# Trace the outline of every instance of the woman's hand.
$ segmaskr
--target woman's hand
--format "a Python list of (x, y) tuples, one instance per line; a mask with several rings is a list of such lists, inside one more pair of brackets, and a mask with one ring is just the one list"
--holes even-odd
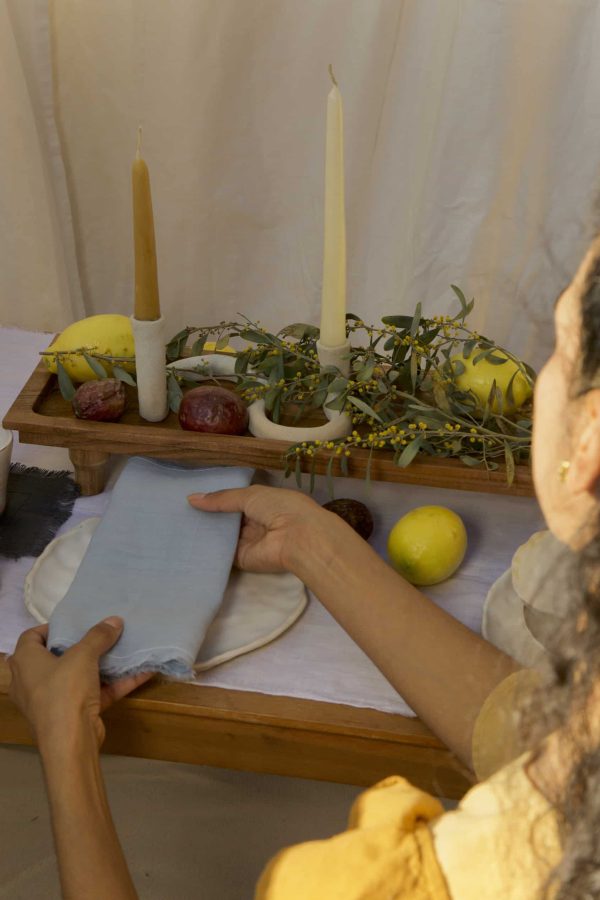
[(123, 629), (123, 621), (117, 617), (110, 617), (91, 628), (83, 638), (60, 657), (53, 655), (46, 647), (48, 625), (37, 626), (24, 632), (20, 637), (14, 653), (8, 660), (12, 675), (9, 696), (29, 721), (41, 750), (47, 746), (64, 745), (81, 730), (91, 731), (99, 749), (105, 737), (105, 729), (101, 717), (103, 711), (150, 678), (151, 672), (124, 678), (107, 685), (100, 684), (98, 660), (118, 641)]
[(300, 548), (315, 538), (321, 530), (325, 535), (335, 523), (334, 518), (343, 525), (341, 520), (320, 507), (315, 501), (298, 491), (254, 485), (248, 488), (224, 490), (208, 494), (193, 494), (187, 499), (194, 508), (209, 512), (241, 512), (243, 517), (235, 561), (239, 568), (256, 572), (273, 572), (293, 571), (295, 558)]

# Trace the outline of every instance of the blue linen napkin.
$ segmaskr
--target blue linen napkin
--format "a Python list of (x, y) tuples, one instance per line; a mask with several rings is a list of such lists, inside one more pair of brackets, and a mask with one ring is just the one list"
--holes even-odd
[(101, 658), (100, 672), (105, 681), (141, 671), (155, 671), (177, 678), (191, 677), (197, 653), (222, 600), (232, 565), (239, 531), (240, 515), (236, 513), (207, 513), (191, 508), (186, 499), (189, 494), (249, 486), (254, 471), (246, 468), (215, 468), (191, 469), (135, 457), (127, 463), (114, 488), (108, 508), (96, 530), (72, 584), (50, 618), (48, 648), (59, 655), (80, 639), (89, 628), (110, 615), (120, 615), (125, 621), (124, 631), (116, 646)]

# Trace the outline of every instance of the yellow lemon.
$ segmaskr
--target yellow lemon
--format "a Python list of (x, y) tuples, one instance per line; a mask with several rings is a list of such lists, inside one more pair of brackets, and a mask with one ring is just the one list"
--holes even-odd
[(430, 585), (438, 583), (450, 577), (457, 569), (463, 560), (467, 546), (467, 534), (461, 518), (453, 511), (444, 507), (431, 505), (415, 508), (404, 516), (393, 526), (388, 537), (387, 548), (389, 558), (394, 568), (414, 585)]
[[(506, 362), (496, 365), (483, 358), (474, 363), (474, 359), (482, 351), (476, 348), (466, 360), (461, 356), (455, 356), (451, 358), (451, 363), (462, 363), (464, 370), (460, 375), (460, 367), (456, 366), (453, 378), (455, 384), (462, 391), (472, 391), (482, 408), (486, 405), (494, 380), (503, 396), (503, 412), (509, 414), (513, 412), (529, 399), (532, 393), (532, 389), (529, 381), (517, 363), (507, 356), (505, 352), (499, 349), (494, 349), (493, 353), (494, 357), (505, 358)], [(512, 378), (512, 403), (507, 398), (507, 391)], [(491, 408), (496, 414), (499, 410), (497, 400), (494, 400)]]
[[(216, 342), (207, 341), (204, 345), (203, 352), (212, 352), (216, 350)], [(221, 348), (220, 352), (232, 353), (235, 354), (236, 352), (235, 348), (234, 348), (227, 344), (227, 345)]]
[[(47, 350), (66, 351), (84, 349), (97, 354), (119, 357), (135, 357), (135, 348), (130, 318), (124, 315), (112, 314), (101, 314), (88, 317), (71, 324), (54, 340)], [(75, 354), (58, 357), (69, 375), (75, 382), (85, 382), (98, 377), (86, 362), (83, 354)], [(44, 356), (47, 367), (52, 372), (56, 373), (56, 357)], [(118, 362), (119, 366), (130, 372), (135, 371), (134, 363)], [(112, 375), (112, 366), (106, 360), (100, 361), (108, 373)]]

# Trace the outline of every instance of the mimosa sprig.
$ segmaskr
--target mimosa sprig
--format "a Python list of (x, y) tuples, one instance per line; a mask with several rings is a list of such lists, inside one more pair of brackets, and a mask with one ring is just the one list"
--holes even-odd
[[(504, 462), (509, 483), (513, 481), (515, 465), (528, 459), (531, 441), (531, 406), (529, 402), (511, 415), (504, 408), (513, 406), (514, 374), (504, 394), (493, 381), (487, 401), (483, 405), (472, 392), (459, 389), (455, 379), (465, 371), (461, 359), (485, 360), (493, 366), (503, 366), (511, 359), (520, 375), (532, 385), (536, 373), (504, 349), (501, 356), (493, 341), (467, 327), (466, 320), (473, 307), (458, 287), (452, 287), (461, 305), (456, 316), (423, 317), (420, 303), (412, 316), (385, 316), (380, 326), (369, 325), (353, 314), (347, 315), (347, 332), (350, 339), (361, 337), (362, 342), (351, 347), (351, 370), (348, 378), (333, 367), (321, 368), (317, 358), (316, 341), (320, 332), (314, 326), (296, 323), (274, 334), (248, 319), (183, 329), (168, 343), (167, 356), (174, 361), (182, 356), (190, 338), (194, 337), (190, 354), (201, 355), (207, 340), (216, 338), (216, 352), (224, 352), (224, 347), (237, 337), (250, 345), (236, 352), (237, 389), (248, 403), (263, 398), (266, 410), (277, 423), (283, 413), (292, 411), (296, 421), (322, 406), (351, 413), (355, 429), (351, 436), (328, 442), (302, 442), (287, 451), (288, 470), (300, 473), (303, 459), (314, 460), (318, 454), (329, 455), (331, 466), (337, 457), (343, 474), (348, 469), (348, 459), (354, 450), (390, 450), (397, 465), (405, 467), (420, 453), (442, 458), (458, 458), (466, 465), (495, 469)], [(186, 380), (184, 372), (171, 376), (176, 383)], [(177, 403), (177, 390), (173, 390), (173, 402)]]

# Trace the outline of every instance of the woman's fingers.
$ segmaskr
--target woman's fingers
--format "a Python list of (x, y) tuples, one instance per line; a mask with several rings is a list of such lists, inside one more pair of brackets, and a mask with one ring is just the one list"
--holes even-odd
[(138, 687), (152, 678), (153, 672), (143, 672), (135, 675), (127, 676), (111, 683), (103, 685), (101, 689), (101, 713), (110, 706), (130, 693)]
[(188, 502), (195, 508), (211, 512), (244, 512), (249, 498), (247, 493), (252, 489), (246, 488), (234, 489), (223, 490), (206, 494), (193, 494), (188, 497)]
[(21, 634), (16, 645), (15, 653), (28, 647), (37, 646), (45, 646), (48, 633), (48, 624), (44, 624), (29, 629)]

